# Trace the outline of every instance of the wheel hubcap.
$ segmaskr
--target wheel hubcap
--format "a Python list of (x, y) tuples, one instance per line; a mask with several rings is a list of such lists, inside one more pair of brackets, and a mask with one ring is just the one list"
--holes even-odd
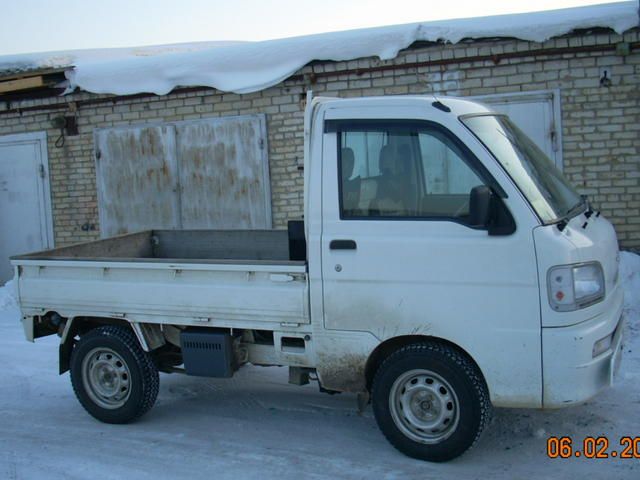
[(389, 398), (390, 411), (395, 424), (404, 435), (419, 443), (432, 444), (439, 443), (447, 438), (456, 430), (459, 420), (459, 406), (457, 397), (454, 390), (444, 378), (432, 371), (420, 369), (406, 372), (398, 377), (392, 386)]
[(102, 408), (113, 409), (122, 407), (128, 399), (131, 393), (129, 368), (120, 355), (108, 348), (102, 347), (91, 350), (84, 358), (82, 364), (82, 378), (85, 389), (91, 400)]

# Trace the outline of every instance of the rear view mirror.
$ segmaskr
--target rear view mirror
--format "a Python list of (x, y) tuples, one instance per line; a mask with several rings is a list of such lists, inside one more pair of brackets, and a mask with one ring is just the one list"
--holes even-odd
[(485, 185), (478, 185), (471, 190), (469, 204), (469, 220), (470, 226), (477, 228), (484, 228), (488, 226), (490, 216), (492, 193), (489, 187)]

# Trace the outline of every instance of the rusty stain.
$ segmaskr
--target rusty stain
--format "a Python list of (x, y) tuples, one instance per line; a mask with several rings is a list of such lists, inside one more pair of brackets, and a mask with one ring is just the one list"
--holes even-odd
[(224, 165), (225, 161), (225, 152), (224, 143), (216, 143), (213, 148), (213, 153), (214, 163), (219, 166), (221, 167)]
[(205, 153), (200, 150), (193, 148), (186, 152), (187, 153), (186, 157), (189, 158), (193, 158), (193, 164), (195, 168), (200, 168), (204, 165), (204, 161), (203, 157)]
[(237, 181), (237, 173), (234, 169), (230, 168), (226, 171), (226, 176), (228, 181), (231, 186), (235, 185)]
[(232, 143), (229, 147), (227, 151), (227, 154), (229, 158), (234, 159), (236, 158), (237, 152), (235, 143)]

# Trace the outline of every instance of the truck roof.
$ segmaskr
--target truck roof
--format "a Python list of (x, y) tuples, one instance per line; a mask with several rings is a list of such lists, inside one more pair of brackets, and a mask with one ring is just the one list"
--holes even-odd
[(366, 104), (368, 106), (386, 106), (390, 107), (395, 106), (416, 105), (417, 102), (421, 102), (433, 109), (433, 103), (438, 102), (451, 109), (451, 113), (456, 116), (477, 113), (482, 113), (495, 112), (489, 107), (479, 102), (456, 97), (428, 95), (393, 95), (391, 96), (377, 96), (353, 98), (319, 97), (314, 97), (314, 103), (323, 105), (327, 108), (346, 108), (362, 106)]

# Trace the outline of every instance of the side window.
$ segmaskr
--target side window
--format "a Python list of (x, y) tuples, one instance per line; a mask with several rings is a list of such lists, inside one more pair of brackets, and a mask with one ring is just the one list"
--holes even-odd
[(465, 160), (465, 154), (447, 137), (437, 131), (426, 131), (419, 134), (422, 169), (424, 173), (425, 189), (420, 210), (423, 216), (438, 217), (450, 217), (462, 219), (469, 215), (469, 197), (471, 191), (474, 187), (485, 184)]
[(472, 188), (484, 183), (469, 165), (464, 154), (448, 136), (435, 129), (419, 128), (407, 123), (406, 128), (396, 125), (387, 129), (383, 128), (344, 130), (338, 133), (340, 142), (339, 157), (341, 219), (404, 218), (455, 218), (463, 222), (469, 214), (469, 196)]

